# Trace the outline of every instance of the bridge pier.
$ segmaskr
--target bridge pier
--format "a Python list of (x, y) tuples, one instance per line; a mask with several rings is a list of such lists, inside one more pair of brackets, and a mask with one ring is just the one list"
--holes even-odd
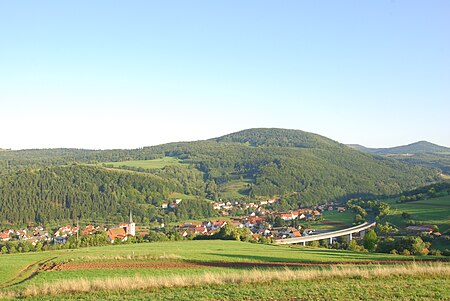
[(365, 230), (362, 230), (360, 233), (360, 238), (363, 238), (365, 235)]
[(333, 244), (333, 237), (330, 237), (329, 242), (329, 244)]
[(306, 246), (306, 242), (304, 240), (302, 243), (303, 246)]
[(350, 233), (349, 236), (349, 241), (353, 240), (352, 239), (352, 233)]

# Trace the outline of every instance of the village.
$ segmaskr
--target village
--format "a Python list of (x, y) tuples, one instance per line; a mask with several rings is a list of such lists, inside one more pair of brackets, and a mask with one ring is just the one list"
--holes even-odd
[[(267, 206), (280, 200), (276, 198), (249, 203), (231, 202), (217, 202), (212, 205), (222, 219), (180, 223), (172, 228), (184, 238), (190, 239), (199, 235), (209, 236), (215, 234), (226, 224), (230, 224), (237, 228), (246, 228), (250, 230), (254, 239), (257, 240), (262, 237), (274, 239), (305, 236), (319, 233), (312, 229), (304, 229), (297, 223), (292, 221), (313, 221), (321, 219), (323, 211), (330, 210), (345, 211), (345, 207), (339, 206), (341, 204), (330, 203), (309, 208), (305, 208), (280, 212), (264, 209)], [(37, 226), (18, 229), (5, 229), (0, 232), (0, 241), (26, 241), (35, 247), (38, 243), (45, 244), (65, 244), (71, 236), (87, 236), (102, 232), (106, 233), (109, 243), (124, 242), (131, 236), (145, 237), (149, 230), (163, 231), (170, 227), (162, 223), (158, 229), (150, 229), (138, 226), (133, 222), (131, 210), (128, 222), (111, 227), (90, 224), (83, 227), (68, 224), (60, 227), (55, 232), (41, 226)], [(177, 207), (183, 200), (176, 199), (171, 202), (163, 202), (161, 206), (166, 214)], [(237, 208), (252, 211), (247, 216), (239, 217), (229, 217), (229, 212)]]

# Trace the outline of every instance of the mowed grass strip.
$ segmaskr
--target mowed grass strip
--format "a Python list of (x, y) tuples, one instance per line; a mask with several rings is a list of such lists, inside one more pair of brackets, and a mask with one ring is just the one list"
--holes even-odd
[(195, 277), (187, 276), (153, 277), (116, 277), (105, 279), (86, 279), (62, 280), (56, 285), (52, 283), (45, 283), (38, 286), (31, 285), (16, 293), (15, 297), (24, 297), (48, 295), (61, 295), (92, 292), (97, 291), (146, 290), (157, 290), (167, 288), (208, 286), (215, 285), (261, 283), (272, 283), (276, 281), (299, 281), (309, 282), (321, 279), (347, 278), (370, 279), (376, 279), (392, 277), (406, 277), (411, 276), (424, 278), (437, 276), (449, 279), (450, 273), (450, 266), (443, 264), (409, 264), (407, 265), (385, 266), (367, 266), (363, 267), (341, 266), (319, 269), (292, 270), (287, 268), (275, 270), (253, 270), (230, 273), (214, 273), (208, 272)]

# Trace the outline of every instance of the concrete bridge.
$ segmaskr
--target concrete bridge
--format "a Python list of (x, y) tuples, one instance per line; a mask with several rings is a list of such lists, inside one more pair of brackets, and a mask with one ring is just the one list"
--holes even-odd
[(377, 222), (365, 222), (365, 223), (352, 227), (340, 230), (314, 235), (305, 236), (294, 238), (279, 239), (274, 241), (274, 243), (279, 245), (284, 244), (295, 244), (302, 243), (304, 246), (306, 242), (321, 240), (326, 239), (330, 239), (330, 243), (332, 243), (334, 238), (348, 235), (350, 240), (352, 240), (352, 235), (356, 233), (363, 232), (363, 233), (368, 229), (375, 226)]

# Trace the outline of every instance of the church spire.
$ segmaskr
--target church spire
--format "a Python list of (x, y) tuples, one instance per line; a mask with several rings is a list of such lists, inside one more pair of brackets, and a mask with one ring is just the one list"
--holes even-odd
[(135, 236), (135, 223), (133, 223), (132, 216), (132, 212), (130, 209), (129, 221), (127, 225), (126, 230), (127, 235), (130, 235)]

